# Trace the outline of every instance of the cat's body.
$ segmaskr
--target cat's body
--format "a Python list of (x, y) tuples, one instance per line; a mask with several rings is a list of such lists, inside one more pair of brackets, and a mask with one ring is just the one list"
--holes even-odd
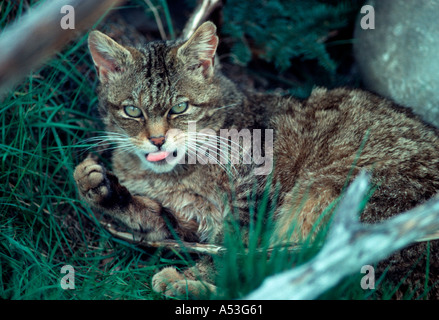
[[(255, 174), (256, 164), (237, 164), (232, 169), (220, 164), (177, 164), (188, 151), (200, 146), (195, 135), (187, 133), (188, 121), (196, 121), (197, 131), (208, 128), (219, 134), (219, 129), (272, 129), (274, 133), (273, 153), (274, 157), (273, 186), (279, 186), (278, 206), (275, 215), (277, 223), (276, 240), (296, 240), (307, 235), (324, 209), (340, 196), (343, 188), (362, 168), (371, 172), (376, 189), (362, 216), (363, 221), (376, 222), (410, 208), (436, 194), (439, 189), (439, 139), (435, 130), (422, 124), (419, 120), (385, 100), (360, 90), (339, 89), (330, 91), (316, 89), (306, 101), (272, 95), (265, 95), (241, 90), (212, 65), (218, 41), (213, 23), (204, 23), (187, 42), (154, 42), (141, 49), (124, 48), (102, 34), (95, 32), (89, 37), (89, 45), (102, 83), (99, 92), (101, 112), (108, 131), (117, 133), (108, 137), (120, 146), (113, 154), (113, 173), (109, 173), (93, 159), (87, 159), (76, 168), (75, 176), (80, 192), (91, 205), (113, 216), (131, 228), (144, 233), (147, 239), (158, 240), (172, 237), (171, 227), (182, 238), (191, 241), (214, 241), (219, 239), (225, 218), (232, 207), (238, 210), (242, 226), (249, 222), (249, 195), (255, 190), (259, 195), (263, 192), (268, 174)], [(153, 281), (155, 290), (168, 293), (174, 289), (184, 291), (187, 284), (175, 269), (169, 268), (157, 274)], [(404, 262), (409, 266), (415, 262), (421, 251), (418, 246)], [(431, 270), (437, 268), (438, 258), (436, 251), (432, 251)], [(201, 288), (194, 282), (188, 287), (195, 292)], [(291, 226), (297, 224), (295, 232), (291, 234)], [(173, 129), (183, 130), (176, 133)]]

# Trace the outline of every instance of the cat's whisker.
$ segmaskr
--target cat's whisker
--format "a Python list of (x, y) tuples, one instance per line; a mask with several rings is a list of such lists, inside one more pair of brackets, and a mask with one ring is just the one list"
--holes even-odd
[(128, 139), (129, 137), (125, 135), (119, 134), (113, 134), (115, 133), (107, 134), (109, 133), (98, 136), (97, 136), (85, 139), (80, 142), (86, 144), (86, 143), (98, 141), (100, 143), (111, 143), (115, 141), (124, 141)]
[(208, 147), (208, 149), (203, 151), (207, 151), (209, 154), (213, 153), (217, 155), (222, 157), (222, 160), (226, 162), (226, 163), (229, 162), (227, 158), (223, 157), (225, 156), (217, 152), (217, 146), (213, 144), (204, 143), (196, 140), (194, 139), (188, 139), (188, 142), (197, 147), (197, 151), (200, 147)]
[[(198, 154), (200, 146), (201, 147), (210, 146), (213, 148), (208, 148), (208, 150), (202, 150), (208, 152), (205, 152), (204, 156), (206, 156), (210, 159), (214, 160), (215, 164), (217, 164), (221, 166), (221, 168), (227, 172), (232, 175), (235, 175), (225, 166), (228, 165), (234, 170), (235, 174), (239, 173), (238, 172), (233, 163), (228, 159), (221, 153), (216, 152), (217, 147), (216, 145), (208, 144), (204, 143), (204, 144), (194, 139), (188, 139), (188, 144), (187, 142), (186, 146), (191, 146), (195, 153)], [(220, 160), (217, 160), (219, 156)]]
[(217, 149), (217, 146), (212, 144), (196, 142), (199, 148), (200, 147), (207, 147), (209, 148), (205, 151), (208, 151), (209, 154), (215, 154), (216, 156), (220, 158), (221, 163), (227, 164), (231, 165), (235, 170), (234, 165), (234, 164), (224, 153), (220, 151), (218, 153)]
[[(118, 148), (116, 147), (113, 142), (103, 141), (99, 141), (101, 142), (94, 143), (85, 148), (87, 151), (94, 148), (98, 148), (102, 151), (114, 149)], [(107, 146), (109, 147), (106, 147)]]
[[(200, 136), (204, 137), (213, 138), (217, 140), (217, 144), (220, 146), (219, 149), (226, 151), (236, 158), (239, 158), (239, 152), (242, 151), (242, 157), (248, 157), (250, 161), (253, 161), (253, 157), (252, 157), (251, 153), (238, 143), (232, 140), (228, 139), (224, 137), (213, 135), (202, 133), (189, 133), (189, 136), (195, 136), (197, 139), (199, 135)], [(202, 143), (210, 143), (212, 147), (217, 148), (218, 148), (218, 146), (212, 145), (213, 142), (212, 142), (208, 140), (206, 141), (199, 141)], [(235, 149), (237, 148), (238, 150)]]
[(195, 133), (189, 133), (191, 134), (195, 134), (199, 136), (208, 137), (214, 137), (224, 143), (227, 143), (228, 146), (228, 142), (229, 142), (235, 146), (236, 146), (242, 150), (245, 151), (243, 147), (238, 143), (230, 139), (226, 138), (222, 136), (207, 134), (202, 132), (199, 132)]
[[(218, 161), (219, 160), (209, 153), (205, 154), (202, 156), (206, 156), (210, 159), (213, 160), (214, 163), (210, 162), (211, 163), (212, 164), (216, 164), (220, 166), (224, 171), (233, 176), (235, 175), (225, 166), (225, 165)], [(189, 149), (187, 150), (192, 150), (197, 156), (198, 154), (198, 149), (197, 145), (189, 144), (188, 144), (185, 146)], [(236, 168), (235, 168), (232, 166), (233, 169), (235, 169), (235, 173), (237, 173)], [(204, 163), (201, 164), (205, 164), (210, 163), (208, 162)], [(200, 160), (200, 158), (197, 159)]]
[[(218, 153), (218, 144), (211, 143), (207, 142), (200, 142), (195, 139), (191, 141), (193, 141), (200, 147), (208, 147), (209, 153), (210, 154), (214, 153), (217, 157), (219, 157), (222, 164), (224, 164), (228, 165), (234, 170), (237, 175), (238, 172), (236, 168), (235, 169), (235, 164), (227, 156), (220, 150)], [(227, 154), (234, 155), (232, 154), (234, 153), (230, 152)]]
[(130, 142), (130, 138), (127, 134), (115, 132), (109, 132), (109, 131), (97, 136), (89, 138), (83, 140), (82, 143), (86, 144), (91, 143), (86, 149), (86, 151), (95, 148), (99, 148), (101, 152), (106, 151), (112, 150), (128, 152), (135, 152), (136, 148)]
[(218, 143), (216, 143), (208, 141), (198, 141), (196, 136), (193, 137), (189, 137), (191, 140), (192, 141), (196, 143), (200, 146), (206, 146), (208, 147), (210, 152), (214, 152), (222, 157), (222, 159), (227, 161), (227, 159), (223, 153), (219, 153), (215, 150), (219, 149), (218, 147)]

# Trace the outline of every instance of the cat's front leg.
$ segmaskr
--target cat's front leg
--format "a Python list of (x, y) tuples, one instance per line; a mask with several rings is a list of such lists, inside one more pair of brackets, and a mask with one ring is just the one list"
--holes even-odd
[(109, 180), (107, 177), (105, 168), (102, 165), (98, 164), (96, 160), (89, 156), (75, 168), (74, 176), (80, 195), (88, 202), (92, 205), (105, 206), (110, 197), (110, 191), (111, 189)]
[(145, 233), (146, 240), (156, 241), (168, 238), (170, 234), (166, 221), (163, 219), (166, 215), (168, 219), (168, 223), (173, 221), (173, 217), (157, 202), (146, 197), (133, 195), (123, 186), (119, 182), (116, 176), (109, 172), (93, 158), (88, 157), (74, 169), (74, 176), (80, 195), (84, 199), (94, 208), (114, 217), (131, 229)]

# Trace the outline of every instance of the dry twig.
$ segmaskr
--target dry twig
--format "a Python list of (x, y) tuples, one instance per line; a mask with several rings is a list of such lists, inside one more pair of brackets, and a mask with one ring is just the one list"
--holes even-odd
[[(191, 253), (217, 255), (225, 253), (227, 249), (223, 246), (212, 244), (189, 242), (172, 240), (150, 241), (145, 240), (141, 234), (133, 232), (132, 233), (128, 232), (119, 231), (109, 222), (100, 221), (100, 224), (111, 234), (115, 237), (145, 248), (161, 248), (172, 249), (180, 251), (185, 251)], [(271, 247), (265, 250), (263, 249), (257, 249), (258, 252), (262, 253), (266, 252), (269, 256), (274, 250), (284, 249), (290, 251), (299, 251), (302, 247), (297, 244), (290, 244), (275, 247)]]
[(157, 9), (152, 3), (150, 0), (144, 0), (152, 12), (158, 28), (162, 40), (166, 40), (167, 37), (159, 14)]
[(133, 232), (132, 233), (128, 232), (118, 231), (112, 224), (108, 222), (100, 221), (101, 225), (109, 232), (114, 236), (118, 238), (137, 245), (141, 247), (149, 248), (163, 248), (180, 250), (184, 250), (189, 253), (212, 254), (218, 254), (223, 252), (226, 250), (221, 246), (212, 244), (208, 244), (188, 242), (172, 240), (150, 241), (145, 240), (141, 234)]
[[(123, 0), (59, 0), (55, 1), (46, 1), (43, 4), (31, 9), (15, 23), (5, 29), (0, 36), (0, 96), (32, 70), (38, 67), (53, 54), (59, 50), (82, 31), (90, 27), (112, 7), (119, 3), (123, 2)], [(75, 29), (63, 29), (60, 24), (62, 17), (61, 8), (66, 5), (71, 5), (74, 9), (75, 15)]]

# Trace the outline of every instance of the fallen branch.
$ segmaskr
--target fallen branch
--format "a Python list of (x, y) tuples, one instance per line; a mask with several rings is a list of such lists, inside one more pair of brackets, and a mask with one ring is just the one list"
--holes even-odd
[(111, 223), (107, 222), (100, 221), (100, 224), (110, 233), (114, 236), (118, 238), (137, 245), (141, 247), (152, 248), (160, 248), (175, 249), (181, 251), (185, 251), (189, 253), (193, 253), (208, 254), (214, 255), (219, 254), (225, 251), (224, 247), (212, 244), (208, 244), (171, 240), (151, 241), (145, 240), (141, 234), (134, 232), (128, 232), (118, 231)]
[(364, 265), (380, 261), (396, 251), (401, 249), (417, 240), (433, 239), (439, 229), (439, 198), (433, 199), (424, 204), (404, 213), (387, 220), (381, 224), (366, 225), (359, 222), (359, 209), (369, 186), (369, 178), (367, 174), (362, 172), (348, 189), (347, 193), (336, 211), (326, 242), (318, 255), (308, 262), (294, 269), (267, 278), (259, 288), (244, 298), (247, 299), (311, 299), (315, 298), (339, 282), (342, 278), (359, 270)]
[[(1, 33), (0, 40), (0, 97), (10, 88), (19, 81), (32, 70), (42, 65), (51, 55), (60, 50), (71, 40), (78, 36), (80, 32), (90, 27), (112, 7), (119, 3), (124, 2), (121, 0), (58, 0), (54, 1), (46, 1), (42, 4), (30, 9), (27, 13), (16, 22), (8, 27)], [(75, 29), (63, 29), (60, 24), (62, 17), (61, 8), (66, 5), (74, 7)]]

